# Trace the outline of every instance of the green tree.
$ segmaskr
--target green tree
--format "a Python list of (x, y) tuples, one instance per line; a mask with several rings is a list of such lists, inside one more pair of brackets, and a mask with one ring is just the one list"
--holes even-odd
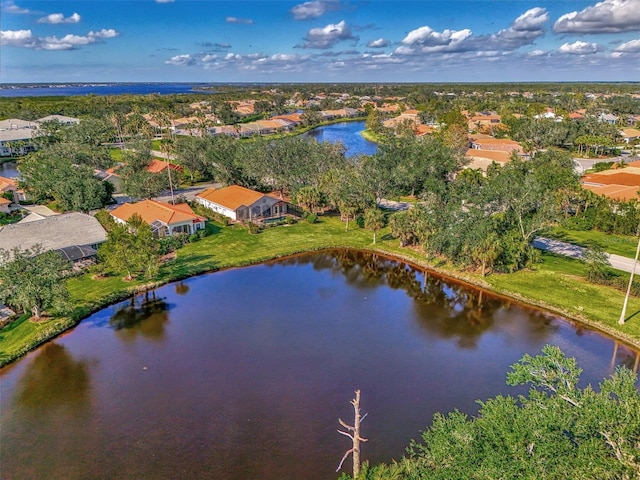
[(307, 186), (301, 188), (296, 192), (295, 197), (296, 203), (306, 210), (313, 214), (317, 214), (325, 204), (324, 194), (315, 186)]
[(373, 232), (373, 243), (376, 244), (376, 235), (378, 231), (382, 229), (385, 225), (385, 217), (384, 213), (381, 209), (373, 207), (365, 210), (364, 215), (364, 222), (365, 228)]
[(52, 251), (43, 252), (42, 246), (38, 245), (33, 248), (22, 250), (18, 248), (8, 251), (0, 249), (0, 301), (10, 306), (15, 307), (23, 311), (31, 311), (36, 318), (40, 318), (43, 311), (60, 312), (68, 305), (69, 296), (64, 277), (71, 268), (71, 264), (62, 257), (58, 252)]
[(107, 241), (99, 248), (99, 257), (106, 269), (116, 273), (125, 273), (128, 280), (141, 273), (148, 278), (152, 278), (157, 273), (159, 265), (159, 245), (152, 232), (150, 226), (143, 221), (138, 215), (133, 215), (125, 225), (117, 224), (107, 234)]

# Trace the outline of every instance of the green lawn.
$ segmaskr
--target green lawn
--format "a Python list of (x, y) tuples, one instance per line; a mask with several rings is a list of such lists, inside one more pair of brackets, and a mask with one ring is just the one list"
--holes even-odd
[[(345, 232), (345, 226), (337, 217), (320, 217), (320, 223), (312, 224), (302, 221), (294, 225), (269, 228), (256, 235), (251, 235), (241, 226), (223, 227), (215, 224), (210, 227), (215, 233), (197, 242), (187, 245), (178, 251), (177, 258), (161, 267), (157, 281), (150, 285), (140, 281), (125, 282), (121, 277), (93, 278), (88, 274), (68, 279), (68, 285), (74, 309), (71, 317), (35, 324), (23, 319), (0, 331), (0, 364), (7, 363), (43, 341), (61, 332), (91, 312), (117, 300), (125, 298), (142, 289), (205, 272), (236, 266), (246, 265), (301, 252), (333, 247), (346, 247), (372, 250), (393, 255), (421, 266), (429, 267), (445, 275), (482, 286), (585, 322), (640, 346), (640, 315), (634, 317), (621, 327), (616, 324), (623, 301), (623, 293), (612, 288), (590, 284), (583, 279), (584, 266), (581, 262), (549, 254), (542, 254), (542, 262), (533, 269), (509, 274), (495, 274), (482, 278), (476, 273), (458, 269), (453, 265), (437, 260), (428, 262), (424, 254), (412, 249), (400, 248), (397, 240), (391, 238), (387, 229), (378, 233), (378, 244), (372, 245), (372, 233), (357, 226), (355, 222), (351, 222), (349, 231)], [(630, 316), (640, 312), (640, 299), (632, 298), (628, 310)]]
[(588, 231), (584, 231), (568, 230), (560, 227), (556, 227), (544, 235), (585, 247), (595, 244), (601, 247), (606, 252), (619, 255), (630, 258), (634, 258), (638, 241), (638, 237), (608, 234), (594, 230)]

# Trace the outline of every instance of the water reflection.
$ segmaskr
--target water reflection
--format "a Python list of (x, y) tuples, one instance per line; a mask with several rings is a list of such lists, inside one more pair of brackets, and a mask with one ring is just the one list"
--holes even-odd
[(134, 339), (139, 335), (151, 340), (160, 340), (164, 338), (166, 327), (169, 321), (169, 317), (168, 313), (170, 306), (163, 298), (156, 298), (155, 290), (150, 293), (148, 291), (144, 296), (131, 298), (131, 301), (117, 309), (109, 320), (109, 325), (117, 331), (119, 336), (126, 340)]
[(180, 295), (187, 295), (190, 289), (190, 288), (186, 283), (181, 281), (175, 284), (175, 292)]
[(66, 347), (57, 343), (50, 343), (42, 347), (33, 361), (20, 379), (16, 389), (15, 401), (18, 406), (32, 412), (37, 411), (47, 412), (50, 416), (52, 409), (76, 413), (86, 408), (90, 401), (91, 384), (86, 362), (74, 360)]

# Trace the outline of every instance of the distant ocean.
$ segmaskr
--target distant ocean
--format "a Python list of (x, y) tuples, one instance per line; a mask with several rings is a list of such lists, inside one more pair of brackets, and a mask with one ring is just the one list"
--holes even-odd
[(67, 84), (0, 84), (0, 97), (22, 97), (45, 96), (61, 96), (108, 95), (135, 94), (141, 95), (150, 94), (159, 94), (163, 95), (172, 94), (205, 93), (213, 93), (213, 89), (200, 90), (204, 87), (214, 88), (214, 84), (204, 83), (69, 83)]

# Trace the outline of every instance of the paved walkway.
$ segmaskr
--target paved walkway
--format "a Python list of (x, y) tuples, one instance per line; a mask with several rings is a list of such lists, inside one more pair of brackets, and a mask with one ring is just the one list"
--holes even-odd
[[(541, 250), (551, 251), (553, 253), (578, 259), (582, 259), (586, 251), (586, 248), (560, 241), (543, 237), (537, 237), (532, 241), (532, 246)], [(634, 260), (629, 258), (614, 254), (607, 254), (612, 268), (630, 273), (633, 269)], [(640, 273), (640, 261), (636, 268), (635, 273)]]

